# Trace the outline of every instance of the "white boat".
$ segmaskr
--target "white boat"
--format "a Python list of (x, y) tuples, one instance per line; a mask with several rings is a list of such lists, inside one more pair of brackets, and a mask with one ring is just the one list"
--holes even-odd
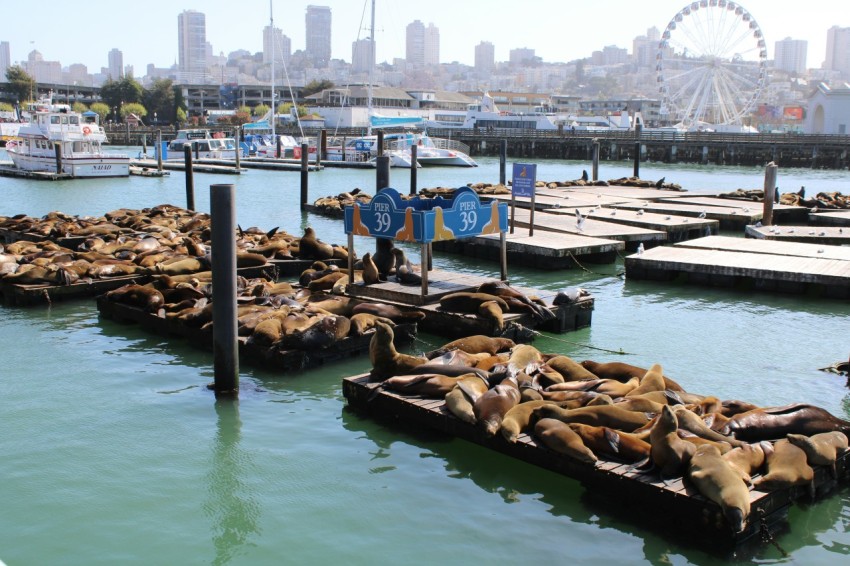
[(192, 154), (194, 158), (203, 159), (216, 159), (235, 160), (237, 151), (241, 152), (240, 157), (244, 157), (244, 153), (234, 138), (226, 137), (220, 133), (212, 134), (208, 129), (197, 128), (178, 130), (176, 137), (167, 144), (167, 159), (171, 160), (184, 159), (184, 147), (188, 145), (192, 148)]
[(20, 125), (16, 138), (7, 142), (6, 151), (17, 168), (24, 171), (57, 173), (57, 147), (60, 148), (61, 173), (76, 177), (120, 177), (129, 175), (129, 155), (103, 152), (102, 145), (108, 138), (99, 123), (97, 114), (90, 112), (83, 114), (73, 112), (68, 104), (54, 104), (48, 99), (32, 104), (29, 109), (30, 121)]
[(417, 162), (422, 166), (441, 166), (476, 167), (477, 163), (468, 155), (468, 149), (459, 142), (442, 138), (433, 138), (424, 133), (415, 133), (411, 134), (399, 134), (396, 138), (394, 134), (390, 134), (385, 139), (391, 152), (399, 152), (407, 157), (408, 161), (412, 161), (412, 154), (411, 147), (415, 145), (417, 149)]

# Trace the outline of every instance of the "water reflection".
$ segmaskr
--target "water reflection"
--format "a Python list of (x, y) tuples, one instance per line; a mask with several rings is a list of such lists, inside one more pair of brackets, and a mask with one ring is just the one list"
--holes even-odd
[(240, 448), (241, 426), (238, 401), (221, 399), (216, 401), (217, 427), (208, 477), (209, 497), (203, 508), (211, 523), (212, 541), (215, 552), (214, 565), (227, 564), (251, 543), (252, 536), (260, 534), (258, 524), (261, 508), (249, 478), (257, 477), (258, 473), (248, 453)]

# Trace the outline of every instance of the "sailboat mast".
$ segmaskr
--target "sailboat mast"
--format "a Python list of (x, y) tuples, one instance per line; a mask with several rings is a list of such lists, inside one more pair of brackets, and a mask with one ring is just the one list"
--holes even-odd
[(370, 50), (369, 80), (367, 100), (367, 118), (368, 124), (367, 131), (368, 135), (372, 134), (371, 118), (372, 112), (373, 78), (374, 74), (375, 52), (375, 39), (374, 35), (375, 25), (375, 0), (372, 0), (371, 5)]
[(271, 127), (272, 137), (274, 140), (275, 132), (275, 117), (276, 113), (274, 87), (275, 89), (275, 60), (276, 56), (275, 39), (275, 33), (273, 19), (273, 15), (272, 0), (269, 0), (270, 12), (271, 55), (271, 105)]

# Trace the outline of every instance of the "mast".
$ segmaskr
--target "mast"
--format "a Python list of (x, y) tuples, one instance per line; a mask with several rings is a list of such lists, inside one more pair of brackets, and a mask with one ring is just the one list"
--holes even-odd
[(372, 0), (371, 5), (371, 17), (370, 40), (370, 57), (369, 80), (367, 100), (367, 119), (368, 123), (367, 132), (368, 136), (372, 134), (371, 118), (372, 112), (372, 105), (374, 66), (375, 58), (376, 56), (374, 32), (375, 26), (375, 0)]
[(273, 17), (272, 0), (269, 0), (270, 12), (270, 23), (271, 45), (271, 95), (271, 125), (272, 139), (275, 139), (275, 117), (276, 113), (275, 102), (275, 95), (274, 91), (275, 85), (275, 59), (276, 55), (275, 42), (275, 33), (273, 21)]

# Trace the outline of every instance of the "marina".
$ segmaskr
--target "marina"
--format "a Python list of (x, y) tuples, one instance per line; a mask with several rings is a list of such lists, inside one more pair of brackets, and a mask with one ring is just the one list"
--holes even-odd
[[(9, 427), (5, 441), (11, 466), (0, 492), (14, 521), (0, 519), (4, 540), (1, 558), (8, 563), (31, 560), (36, 546), (40, 559), (60, 561), (68, 552), (67, 533), (74, 534), (73, 554), (91, 563), (98, 556), (151, 555), (147, 534), (158, 537), (157, 557), (227, 561), (236, 556), (261, 563), (285, 551), (290, 560), (306, 562), (346, 561), (378, 563), (415, 555), (423, 561), (455, 562), (459, 555), (497, 562), (560, 561), (567, 556), (607, 562), (720, 564), (731, 556), (628, 514), (625, 507), (570, 477), (429, 428), (387, 426), (346, 407), (344, 378), (368, 371), (368, 357), (360, 355), (290, 375), (247, 365), (241, 369), (240, 403), (216, 403), (205, 387), (212, 377), (211, 356), (203, 349), (101, 316), (94, 301), (60, 301), (41, 309), (1, 308), (0, 338), (16, 347), (10, 353), (10, 373), (21, 377), (6, 382), (2, 408)], [(587, 289), (594, 298), (593, 324), (563, 335), (541, 331), (533, 343), (542, 350), (564, 352), (579, 359), (596, 355), (592, 347), (624, 352), (623, 360), (643, 366), (658, 358), (669, 359), (669, 372), (689, 388), (734, 398), (746, 387), (746, 399), (766, 406), (808, 401), (847, 419), (845, 380), (815, 370), (845, 356), (850, 314), (845, 300), (810, 300), (794, 295), (744, 293), (616, 277), (624, 262), (612, 249), (613, 262), (563, 271), (530, 269), (509, 261), (509, 281), (520, 287), (554, 293), (571, 285)], [(120, 179), (120, 192), (76, 180), (39, 184), (23, 179), (4, 179), (8, 196), (0, 213), (42, 215), (54, 210), (85, 214), (185, 200), (182, 175)], [(342, 221), (307, 212), (293, 213), (290, 197), (298, 195), (298, 177), (257, 170), (240, 176), (210, 174), (203, 183), (238, 183), (238, 216), (241, 226), (281, 227), (298, 234), (308, 224), (340, 241)], [(848, 539), (843, 519), (850, 504), (846, 487), (791, 509), (774, 535), (776, 544), (795, 561), (841, 561)], [(646, 168), (647, 178), (674, 177), (694, 195), (761, 185), (761, 169)], [(372, 192), (375, 172), (328, 168), (310, 176), (310, 200), (360, 186)], [(419, 169), (421, 186), (459, 186), (497, 177), (497, 160), (485, 158), (474, 169)], [(498, 264), (469, 256), (435, 253), (435, 269), (498, 278)], [(804, 185), (847, 192), (844, 177), (826, 178), (819, 171), (780, 171), (781, 186)], [(587, 163), (540, 161), (546, 178), (577, 178)], [(777, 546), (755, 540), (735, 555), (751, 560), (783, 560)], [(442, 335), (420, 330), (406, 351), (422, 352), (446, 342)], [(395, 186), (407, 185), (407, 173), (392, 171)], [(210, 208), (205, 191), (198, 189), (198, 210)], [(375, 244), (357, 235), (357, 250), (366, 252)], [(605, 178), (628, 175), (628, 163), (608, 173)], [(405, 246), (408, 256), (418, 262), (418, 246)], [(379, 522), (381, 529), (363, 529), (366, 520)], [(62, 499), (56, 497), (55, 485), (65, 485)], [(86, 505), (97, 495), (96, 511)], [(38, 525), (38, 536), (23, 526)], [(713, 337), (695, 341), (695, 333)], [(340, 546), (325, 543), (333, 535)]]

